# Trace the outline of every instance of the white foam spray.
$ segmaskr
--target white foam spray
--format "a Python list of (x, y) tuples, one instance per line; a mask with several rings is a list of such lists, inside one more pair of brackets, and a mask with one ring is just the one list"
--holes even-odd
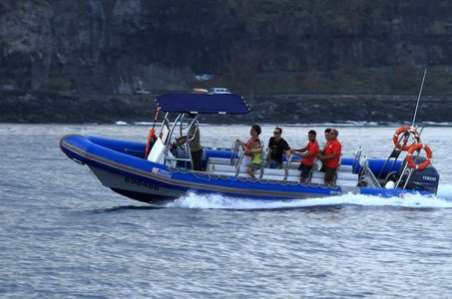
[(262, 200), (244, 199), (224, 196), (219, 194), (203, 195), (190, 193), (166, 205), (167, 207), (176, 208), (203, 209), (235, 209), (240, 210), (281, 209), (328, 206), (349, 205), (384, 207), (382, 206), (394, 207), (417, 208), (452, 208), (452, 185), (442, 185), (439, 189), (437, 197), (424, 196), (417, 194), (412, 194), (399, 197), (384, 198), (375, 196), (347, 194), (339, 196), (293, 200)]

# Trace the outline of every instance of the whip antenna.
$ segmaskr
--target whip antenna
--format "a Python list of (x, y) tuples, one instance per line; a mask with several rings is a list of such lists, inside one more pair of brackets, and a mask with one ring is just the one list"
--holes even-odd
[(416, 118), (419, 104), (422, 93), (425, 80), (427, 72), (427, 66), (424, 71), (423, 77), (419, 93), (417, 100), (416, 106), (412, 122), (412, 127), (416, 126), (415, 125)]

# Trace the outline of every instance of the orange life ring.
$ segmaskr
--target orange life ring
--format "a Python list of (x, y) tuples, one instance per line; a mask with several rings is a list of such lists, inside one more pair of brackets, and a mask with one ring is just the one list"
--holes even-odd
[[(419, 134), (415, 128), (408, 126), (404, 126), (397, 129), (393, 136), (393, 143), (396, 148), (402, 151), (407, 151), (411, 146), (420, 142), (420, 138)], [(407, 137), (402, 136), (407, 134), (411, 134), (415, 137), (415, 142), (411, 144), (407, 145), (408, 138)], [(400, 140), (401, 134), (403, 139), (403, 141), (401, 145), (401, 140)]]
[[(432, 154), (432, 150), (431, 149), (428, 145), (424, 145), (422, 144), (419, 143), (411, 145), (407, 152), (407, 159), (406, 157), (408, 167), (412, 169), (415, 169), (421, 171), (425, 170), (427, 167), (431, 165)], [(423, 148), (426, 154), (426, 159), (422, 163), (418, 164), (417, 165), (413, 158), (413, 154), (415, 151), (419, 151)]]
[(155, 132), (154, 128), (151, 128), (148, 133), (147, 140), (146, 139), (145, 157), (146, 159), (149, 154), (151, 150), (153, 145), (154, 145), (156, 138)]

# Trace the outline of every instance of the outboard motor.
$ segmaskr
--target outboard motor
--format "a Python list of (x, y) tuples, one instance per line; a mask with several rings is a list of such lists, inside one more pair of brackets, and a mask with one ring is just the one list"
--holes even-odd
[[(432, 165), (422, 171), (416, 170), (413, 171), (406, 186), (407, 189), (430, 192), (436, 195), (437, 191), (440, 177), (438, 171)], [(424, 158), (418, 157), (419, 162), (423, 162)]]
[(413, 171), (413, 172), (406, 187), (407, 189), (411, 189), (415, 190), (432, 192), (434, 194), (438, 193), (437, 192), (439, 181), (439, 174), (435, 167), (429, 167), (422, 171)]

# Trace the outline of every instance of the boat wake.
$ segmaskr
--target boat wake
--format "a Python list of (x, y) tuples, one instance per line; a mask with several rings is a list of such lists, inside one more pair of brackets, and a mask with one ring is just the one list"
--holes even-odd
[(283, 209), (301, 208), (354, 205), (358, 206), (393, 207), (430, 209), (435, 208), (452, 208), (452, 185), (440, 185), (437, 197), (417, 195), (409, 195), (402, 197), (383, 198), (374, 196), (349, 194), (345, 195), (331, 197), (284, 201), (278, 200), (260, 200), (242, 199), (224, 196), (219, 194), (209, 195), (202, 195), (191, 193), (167, 204), (166, 207), (173, 208), (206, 209), (217, 209), (250, 210)]

